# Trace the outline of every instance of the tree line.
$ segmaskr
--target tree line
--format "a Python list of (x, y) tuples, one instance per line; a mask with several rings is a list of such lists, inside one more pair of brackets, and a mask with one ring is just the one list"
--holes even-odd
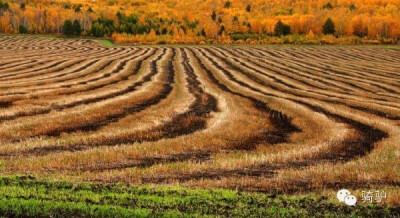
[[(384, 38), (400, 39), (400, 2), (396, 5), (393, 0), (371, 1), (365, 1), (363, 5), (355, 0), (343, 2), (320, 0), (313, 1), (297, 0), (295, 6), (284, 1), (278, 6), (270, 2), (254, 0), (250, 3), (237, 0), (229, 0), (221, 2), (205, 3), (199, 0), (195, 0), (192, 4), (183, 5), (177, 0), (174, 7), (169, 6), (163, 1), (148, 7), (147, 3), (138, 3), (134, 1), (124, 1), (120, 0), (73, 3), (58, 0), (46, 1), (34, 0), (30, 1), (18, 0), (0, 0), (0, 31), (6, 33), (62, 34), (68, 36), (118, 37), (123, 35), (124, 37), (133, 36), (138, 40), (155, 38), (161, 40), (169, 40), (183, 42), (233, 39), (231, 40), (242, 40), (271, 36), (306, 35), (332, 35), (336, 37), (366, 37), (371, 39)], [(195, 8), (191, 5), (199, 5)]]

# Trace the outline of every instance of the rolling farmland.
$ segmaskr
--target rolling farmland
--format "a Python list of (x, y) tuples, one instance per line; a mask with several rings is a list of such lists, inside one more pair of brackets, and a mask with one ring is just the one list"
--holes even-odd
[(216, 46), (169, 46), (103, 47), (94, 41), (0, 36), (0, 150), (1, 174), (6, 175), (30, 175), (78, 181), (110, 183), (182, 185), (188, 187), (221, 188), (277, 194), (284, 193), (289, 194), (335, 190), (342, 187), (358, 189), (376, 187), (393, 190), (387, 202), (398, 202), (400, 177), (400, 50), (372, 47), (342, 47)]

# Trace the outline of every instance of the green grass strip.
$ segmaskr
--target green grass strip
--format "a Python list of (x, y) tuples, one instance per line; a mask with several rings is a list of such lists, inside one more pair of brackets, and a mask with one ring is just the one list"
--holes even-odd
[(101, 184), (73, 183), (62, 181), (50, 181), (38, 180), (32, 177), (0, 177), (0, 215), (6, 216), (53, 217), (220, 217), (277, 217), (321, 217), (363, 216), (386, 217), (400, 215), (400, 208), (377, 206), (365, 206), (359, 205), (353, 208), (343, 205), (336, 204), (323, 197), (296, 197), (278, 196), (255, 193), (239, 192), (228, 190), (212, 189), (208, 190), (200, 189), (191, 189), (179, 187), (131, 187), (119, 184), (107, 185)]

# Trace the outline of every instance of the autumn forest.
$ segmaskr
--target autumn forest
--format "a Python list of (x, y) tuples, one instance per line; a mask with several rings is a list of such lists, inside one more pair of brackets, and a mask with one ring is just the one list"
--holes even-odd
[(106, 37), (118, 43), (261, 43), (303, 42), (350, 43), (364, 42), (375, 43), (396, 43), (400, 35), (400, 0), (394, 0), (277, 0), (259, 1), (241, 0), (195, 0), (191, 1), (171, 0), (146, 1), (142, 0), (108, 0), (104, 1), (94, 0), (0, 0), (0, 29), (1, 33), (42, 34), (53, 34), (71, 36)]

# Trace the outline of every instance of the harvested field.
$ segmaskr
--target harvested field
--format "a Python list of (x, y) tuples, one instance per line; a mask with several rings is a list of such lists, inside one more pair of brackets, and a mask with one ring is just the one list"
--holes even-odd
[(344, 187), (351, 189), (383, 188), (395, 191), (389, 195), (386, 203), (395, 204), (400, 198), (400, 125), (400, 50), (371, 47), (260, 47), (195, 46), (103, 47), (92, 41), (0, 36), (0, 162), (2, 175), (29, 175), (89, 182), (141, 184), (168, 184), (207, 188), (223, 188), (279, 194), (293, 194), (334, 190)]

